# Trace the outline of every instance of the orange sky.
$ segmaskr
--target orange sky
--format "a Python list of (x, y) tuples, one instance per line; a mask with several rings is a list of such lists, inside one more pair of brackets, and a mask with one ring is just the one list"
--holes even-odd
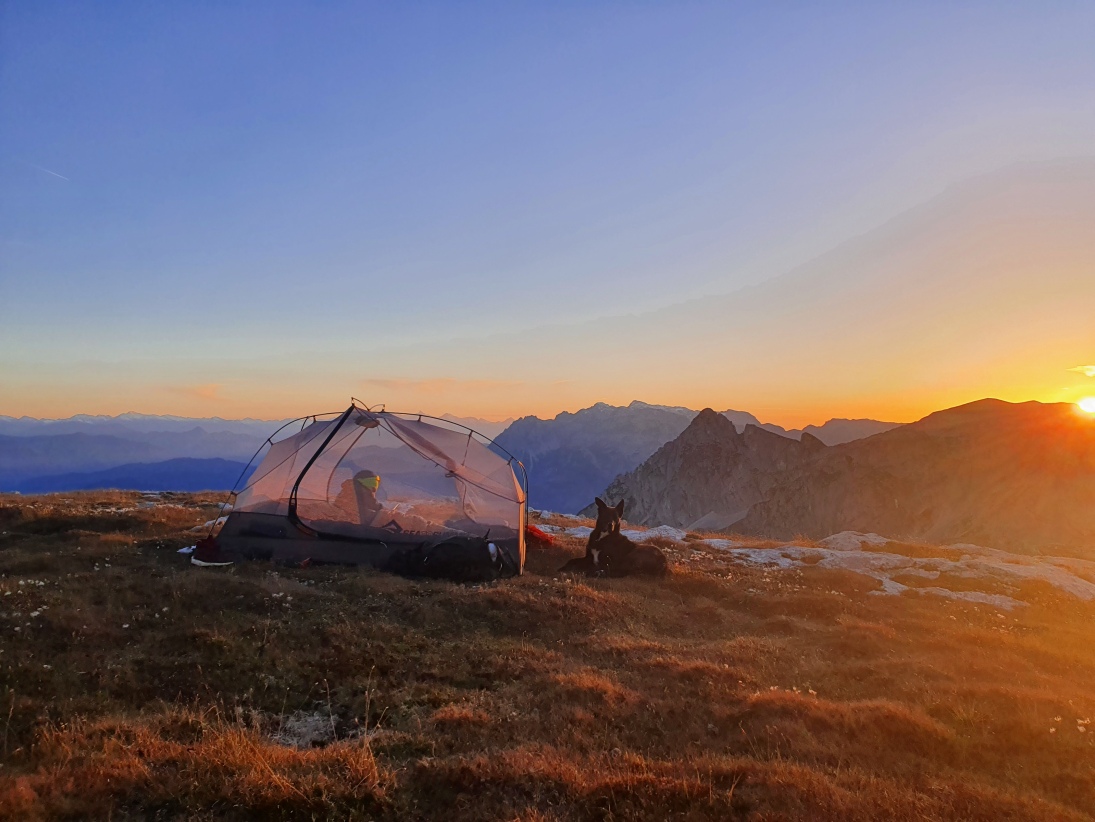
[(720, 410), (731, 408), (753, 412), (760, 420), (791, 428), (820, 423), (834, 417), (879, 419), (898, 422), (912, 421), (936, 410), (991, 396), (1009, 401), (1075, 402), (1086, 396), (1095, 396), (1095, 379), (1061, 368), (1057, 374), (1032, 385), (1027, 379), (1013, 389), (1001, 386), (966, 389), (951, 386), (937, 391), (871, 397), (815, 398), (744, 396), (739, 392), (711, 386), (629, 394), (628, 389), (603, 386), (585, 380), (564, 382), (515, 381), (495, 386), (482, 382), (473, 388), (451, 382), (380, 386), (367, 384), (327, 387), (315, 381), (292, 380), (296, 388), (262, 386), (243, 380), (224, 383), (178, 387), (159, 385), (102, 385), (102, 392), (75, 405), (68, 391), (42, 389), (34, 401), (14, 403), (5, 395), (0, 414), (57, 418), (79, 413), (115, 415), (129, 411), (180, 416), (278, 419), (343, 408), (352, 394), (367, 403), (385, 403), (389, 409), (455, 414), (495, 420), (531, 414), (545, 418), (563, 411), (575, 411), (599, 401), (622, 406), (636, 398), (653, 404), (680, 405), (696, 409), (708, 406)]

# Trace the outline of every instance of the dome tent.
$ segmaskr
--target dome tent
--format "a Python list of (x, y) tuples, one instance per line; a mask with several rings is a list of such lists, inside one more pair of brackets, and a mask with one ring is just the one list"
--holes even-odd
[(527, 479), (523, 465), (488, 438), (462, 425), (426, 415), (371, 410), (354, 401), (345, 412), (300, 418), (282, 427), (264, 443), (265, 456), (242, 489), (233, 491), (234, 505), (215, 540), (220, 553), (227, 559), (269, 559), (286, 562), (310, 561), (368, 565), (410, 575), (477, 579), (520, 574), (524, 565)]

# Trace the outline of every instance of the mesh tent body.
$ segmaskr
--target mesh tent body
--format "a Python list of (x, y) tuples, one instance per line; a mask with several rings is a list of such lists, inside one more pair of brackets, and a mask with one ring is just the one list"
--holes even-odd
[[(292, 561), (314, 560), (385, 567), (395, 555), (412, 550), (426, 552), (442, 544), (482, 542), (510, 573), (522, 572), (525, 552), (526, 493), (514, 469), (524, 472), (522, 466), (488, 439), (462, 426), (426, 416), (367, 410), (355, 404), (334, 418), (304, 417), (299, 430), (268, 440), (269, 449), (243, 489), (235, 494), (234, 507), (216, 538), (222, 551), (231, 556)], [(365, 479), (380, 476), (379, 487)]]

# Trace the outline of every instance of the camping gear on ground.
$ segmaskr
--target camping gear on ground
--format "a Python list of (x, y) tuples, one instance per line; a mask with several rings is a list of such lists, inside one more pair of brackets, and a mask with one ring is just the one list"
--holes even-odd
[(542, 548), (546, 548), (554, 546), (555, 542), (555, 538), (535, 525), (526, 525), (526, 541), (531, 547)]
[(527, 478), (522, 464), (487, 437), (457, 423), (424, 415), (371, 410), (355, 401), (345, 412), (304, 417), (286, 425), (267, 440), (265, 456), (243, 488), (232, 493), (233, 508), (216, 537), (219, 559), (268, 559), (287, 563), (322, 562), (369, 565), (407, 575), (472, 580), (521, 574), (524, 565)]
[(420, 546), (394, 554), (384, 566), (383, 570), (409, 577), (437, 578), (463, 582), (490, 581), (507, 575), (505, 559), (494, 542), (484, 544), (482, 540), (467, 538), (450, 538), (435, 546)]
[(215, 537), (207, 536), (205, 539), (199, 540), (191, 552), (191, 564), (202, 567), (224, 567), (232, 564), (233, 560), (223, 554)]

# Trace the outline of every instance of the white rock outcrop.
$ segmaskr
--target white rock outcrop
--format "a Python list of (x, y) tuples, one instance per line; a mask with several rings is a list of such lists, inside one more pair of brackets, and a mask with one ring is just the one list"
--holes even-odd
[[(1084, 601), (1095, 601), (1095, 562), (1070, 558), (1025, 556), (972, 545), (951, 546), (961, 552), (957, 559), (941, 557), (912, 557), (893, 551), (879, 550), (891, 541), (879, 535), (843, 532), (821, 541), (822, 547), (788, 545), (772, 548), (738, 548), (728, 550), (733, 556), (747, 563), (786, 569), (813, 567), (849, 570), (878, 580), (883, 585), (879, 593), (894, 594), (912, 591), (961, 600), (989, 604), (1008, 610), (1025, 603), (1012, 596), (973, 590), (955, 591), (938, 586), (926, 587), (905, 585), (895, 580), (895, 576), (915, 576), (934, 581), (944, 575), (978, 581), (1016, 593), (1018, 583), (1037, 580)], [(871, 545), (875, 550), (862, 550), (861, 545)]]

